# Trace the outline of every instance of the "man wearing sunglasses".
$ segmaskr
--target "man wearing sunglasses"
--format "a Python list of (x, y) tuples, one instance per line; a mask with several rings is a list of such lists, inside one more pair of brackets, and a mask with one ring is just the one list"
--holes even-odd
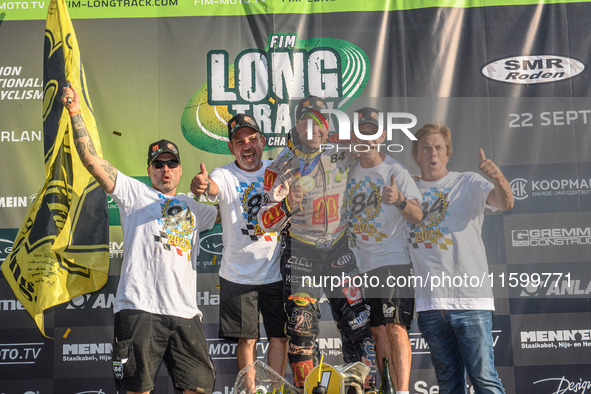
[(80, 99), (73, 87), (65, 87), (61, 98), (63, 105), (69, 110), (75, 147), (84, 166), (119, 206), (124, 237), (124, 256), (114, 309), (115, 315), (114, 329), (113, 368), (118, 388), (127, 390), (127, 393), (148, 393), (154, 389), (154, 378), (163, 359), (166, 363), (176, 388), (186, 393), (212, 393), (214, 384), (214, 367), (209, 356), (201, 322), (201, 313), (196, 304), (197, 251), (200, 231), (211, 229), (215, 223), (217, 208), (198, 203), (190, 197), (176, 194), (182, 172), (179, 150), (173, 142), (162, 140), (152, 143), (148, 148), (147, 171), (152, 183), (151, 187), (118, 171), (107, 161), (99, 157), (87, 130), (80, 111)]

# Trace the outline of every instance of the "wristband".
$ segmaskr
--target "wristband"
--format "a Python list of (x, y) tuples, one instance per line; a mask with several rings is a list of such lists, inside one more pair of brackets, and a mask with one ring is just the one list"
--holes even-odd
[(72, 111), (68, 110), (69, 111), (69, 115), (72, 116), (76, 115), (77, 114), (81, 114), (81, 110), (80, 109)]
[(211, 181), (209, 179), (205, 179), (208, 184), (204, 192), (204, 195), (207, 196), (209, 191), (210, 191), (211, 185)]
[(396, 205), (399, 210), (402, 211), (404, 210), (407, 205), (407, 198), (405, 195), (404, 198), (400, 203), (399, 205)]

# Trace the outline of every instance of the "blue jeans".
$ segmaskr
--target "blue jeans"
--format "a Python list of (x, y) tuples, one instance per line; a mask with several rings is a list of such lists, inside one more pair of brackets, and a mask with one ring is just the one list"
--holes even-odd
[(492, 311), (478, 310), (432, 310), (430, 311), (419, 312), (417, 322), (423, 337), (428, 343), (438, 382), (440, 394), (451, 394), (466, 393), (466, 382), (465, 373), (467, 372), (477, 394), (484, 393), (504, 394), (505, 393), (494, 364), (494, 358), (492, 336)]

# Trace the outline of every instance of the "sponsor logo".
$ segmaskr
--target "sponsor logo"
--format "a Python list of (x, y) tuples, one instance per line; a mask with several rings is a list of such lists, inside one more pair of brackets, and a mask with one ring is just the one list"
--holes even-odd
[(303, 386), (306, 378), (310, 373), (314, 367), (313, 364), (313, 360), (308, 360), (304, 361), (291, 363), (292, 368), (294, 376), (294, 381), (297, 386)]
[[(439, 393), (439, 386), (435, 384), (431, 384), (423, 380), (417, 380), (414, 385), (414, 394), (432, 394)], [(475, 394), (474, 388), (470, 384), (466, 384), (466, 392), (470, 394)]]
[(86, 343), (84, 344), (62, 344), (62, 361), (66, 362), (97, 361), (112, 361), (112, 353), (113, 347), (111, 343)]
[(223, 249), (222, 234), (220, 233), (210, 234), (205, 236), (201, 238), (200, 243), (200, 249), (208, 253), (213, 254), (221, 254)]
[(537, 283), (532, 281), (522, 288), (520, 295), (521, 297), (540, 296), (557, 297), (570, 296), (568, 297), (583, 296), (587, 296), (591, 294), (591, 280), (570, 279), (568, 276), (567, 278), (558, 280), (551, 281), (547, 283), (541, 282)]
[[(43, 94), (42, 89), (43, 87), (43, 81), (39, 78), (28, 78), (22, 75), (23, 66), (0, 66), (0, 95), (0, 100), (43, 100)], [(34, 9), (37, 5), (41, 6), (40, 2), (5, 2), (0, 5), (0, 10), (5, 8), (10, 9), (17, 7), (26, 8), (31, 4)], [(4, 141), (4, 136), (2, 131), (2, 141)]]
[[(208, 350), (210, 357), (214, 360), (224, 360), (222, 359), (235, 360), (236, 358), (237, 348), (238, 344), (234, 342), (229, 342), (225, 340), (216, 338), (214, 339), (207, 339), (208, 345)], [(261, 337), (256, 345), (257, 354), (262, 355), (266, 354), (268, 350), (269, 344), (267, 338)]]
[[(430, 354), (429, 346), (427, 342), (420, 333), (416, 333), (408, 332), (409, 340), (411, 345), (412, 353), (413, 355), (426, 354)], [(493, 347), (496, 347), (499, 339), (502, 334), (502, 330), (492, 330), (493, 343)]]
[(19, 310), (24, 311), (26, 310), (20, 301), (16, 300), (10, 299), (8, 300), (0, 300), (0, 311), (14, 311)]
[(369, 317), (370, 313), (366, 310), (367, 311), (362, 311), (356, 318), (348, 322), (348, 323), (351, 328), (351, 329), (355, 330), (367, 325), (369, 321)]
[(512, 192), (513, 195), (516, 200), (523, 200), (527, 198), (528, 194), (526, 190), (526, 186), (528, 185), (528, 181), (522, 178), (516, 178), (511, 181), (510, 184)]
[(542, 330), (530, 331), (520, 331), (520, 337), (521, 349), (568, 349), (572, 347), (577, 348), (591, 348), (591, 329), (583, 329)]
[(267, 191), (271, 190), (272, 187), (277, 177), (277, 173), (271, 172), (273, 171), (266, 170), (264, 176), (264, 190)]
[(351, 253), (347, 253), (342, 256), (338, 259), (332, 262), (331, 265), (334, 268), (338, 268), (343, 267), (351, 263), (352, 262), (354, 257)]
[(295, 270), (302, 272), (311, 273), (313, 265), (308, 259), (294, 256), (291, 256), (288, 260), (285, 266), (285, 268)]
[(277, 203), (276, 205), (272, 207), (267, 211), (263, 212), (261, 216), (261, 220), (264, 226), (267, 228), (271, 227), (276, 224), (284, 217), (285, 217), (285, 213), (281, 207), (281, 203)]
[(321, 224), (334, 222), (338, 220), (340, 216), (339, 211), (340, 206), (339, 203), (339, 194), (332, 194), (334, 195), (325, 196), (317, 199), (313, 201), (313, 209), (312, 224)]
[(382, 312), (385, 318), (392, 318), (396, 309), (396, 307), (388, 303), (384, 303), (382, 306)]
[(8, 131), (2, 130), (4, 131), (0, 131), (0, 143), (11, 142), (22, 142), (41, 141), (42, 135), (42, 130), (36, 131), (25, 131), (27, 130), (19, 131)]
[(0, 262), (4, 261), (10, 252), (11, 252), (13, 244), (13, 240), (4, 239), (0, 238)]
[(571, 228), (552, 228), (540, 229), (518, 230), (511, 230), (512, 247), (530, 247), (553, 246), (591, 245), (591, 227), (579, 228), (581, 227), (573, 227)]
[(341, 338), (318, 338), (317, 341), (320, 352), (325, 355), (334, 356), (340, 356), (342, 353), (342, 342)]
[(66, 309), (112, 309), (116, 297), (114, 293), (105, 294), (101, 293), (92, 293), (78, 296), (72, 299), (67, 305)]
[(113, 371), (116, 378), (121, 380), (122, 378), (123, 380), (123, 365), (121, 361), (115, 361), (114, 359), (113, 364)]
[(0, 344), (0, 366), (5, 365), (28, 365), (35, 364), (43, 349), (43, 343), (16, 343), (10, 344)]
[(14, 208), (27, 207), (28, 205), (28, 197), (24, 196), (8, 196), (4, 197), (0, 197), (0, 208)]
[(206, 305), (204, 306), (215, 305), (219, 305), (220, 299), (220, 295), (218, 294), (212, 294), (211, 295), (209, 291), (203, 291), (205, 292), (198, 291), (197, 294), (197, 305), (199, 306)]
[(536, 197), (559, 196), (572, 196), (587, 195), (591, 194), (591, 179), (578, 179), (574, 178), (566, 179), (545, 179), (529, 181), (523, 178), (515, 178), (510, 183), (514, 198), (518, 200), (524, 200), (531, 196)]
[(301, 307), (306, 306), (311, 303), (314, 304), (318, 300), (309, 296), (311, 295), (305, 292), (298, 292), (294, 294), (289, 296), (288, 299), (294, 301), (295, 304)]
[(109, 242), (109, 246), (110, 258), (123, 258), (124, 248), (124, 242), (118, 242), (112, 241), (114, 242)]
[(353, 102), (352, 98), (358, 97), (366, 86), (370, 73), (369, 57), (358, 47), (348, 41), (332, 38), (318, 38), (300, 39), (296, 33), (270, 34), (268, 38), (266, 51), (259, 48), (246, 49), (239, 53), (232, 62), (226, 50), (210, 50), (207, 55), (207, 80), (187, 103), (181, 119), (181, 127), (186, 140), (199, 149), (213, 153), (229, 154), (226, 122), (236, 113), (247, 113), (253, 115), (267, 139), (267, 148), (286, 146), (288, 132), (295, 122), (293, 101), (311, 95), (335, 100), (331, 105), (336, 109), (345, 110)]
[(566, 57), (546, 55), (537, 55), (533, 56), (518, 56), (506, 58), (494, 61), (482, 67), (481, 72), (485, 77), (496, 81), (519, 84), (535, 84), (562, 81), (573, 77), (579, 74), (585, 69), (585, 65), (579, 61)]
[[(591, 380), (584, 380), (582, 377), (577, 380), (571, 381), (564, 376), (558, 377), (547, 378), (539, 380), (533, 382), (534, 385), (538, 384), (542, 384), (546, 383), (553, 382), (553, 386), (555, 385), (556, 389), (552, 388), (552, 394), (576, 393), (580, 393), (582, 394), (587, 392), (587, 390), (591, 390)], [(544, 385), (549, 387), (549, 384)]]
[(349, 286), (342, 289), (342, 290), (350, 305), (354, 305), (362, 301), (362, 295), (361, 290), (357, 287), (353, 286)]

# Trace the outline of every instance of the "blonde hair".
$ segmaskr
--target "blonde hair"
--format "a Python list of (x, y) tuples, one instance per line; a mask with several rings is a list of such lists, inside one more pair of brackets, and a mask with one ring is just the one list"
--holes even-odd
[(451, 155), (452, 151), (451, 130), (446, 126), (433, 123), (429, 123), (420, 128), (415, 134), (417, 140), (412, 142), (412, 153), (415, 158), (418, 152), (418, 142), (423, 136), (433, 134), (441, 134), (445, 141), (446, 145), (446, 150), (447, 158), (449, 159)]

